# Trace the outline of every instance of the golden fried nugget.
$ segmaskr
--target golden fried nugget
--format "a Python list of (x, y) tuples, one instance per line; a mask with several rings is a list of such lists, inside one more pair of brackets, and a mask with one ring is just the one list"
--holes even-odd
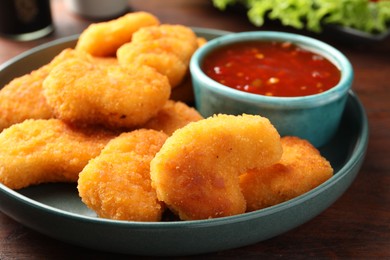
[(27, 119), (47, 119), (53, 117), (53, 113), (51, 107), (46, 102), (46, 100), (42, 92), (42, 83), (48, 72), (48, 67), (45, 66), (30, 73), (14, 79), (0, 90), (0, 132), (4, 129), (16, 123), (22, 122)]
[(79, 59), (69, 59), (55, 67), (48, 75), (43, 84), (44, 94), (49, 105), (53, 108), (55, 115), (59, 118), (68, 122), (91, 125), (96, 124), (104, 125), (111, 128), (132, 128), (144, 124), (160, 110), (169, 98), (171, 89), (166, 77), (162, 75), (153, 69), (146, 66), (139, 66), (135, 67), (127, 66), (126, 68), (118, 66), (100, 66), (93, 63)]
[(114, 65), (118, 65), (118, 62), (116, 58), (110, 57), (95, 57), (85, 52), (76, 50), (71, 48), (67, 48), (63, 50), (51, 60), (49, 64), (43, 67), (46, 67), (46, 74), (50, 73), (51, 70), (55, 67), (63, 62), (74, 58), (86, 61), (93, 63), (98, 66), (104, 67)]
[(151, 50), (158, 50), (159, 46), (159, 42), (146, 42), (148, 43), (136, 44), (126, 44), (118, 49), (118, 60), (120, 65), (124, 66), (137, 64), (142, 65), (146, 65), (156, 69), (160, 73), (168, 77), (170, 85), (173, 88), (179, 84), (182, 79), (182, 75), (186, 75), (187, 67), (175, 54), (166, 52), (155, 53)]
[(79, 173), (91, 158), (96, 157), (111, 138), (116, 137), (114, 133), (104, 130), (72, 127), (57, 119), (50, 119), (46, 120), (40, 119), (36, 120), (30, 119), (21, 123), (15, 124), (3, 131), (0, 135), (0, 182), (12, 189), (18, 189), (37, 184), (51, 182), (76, 182), (78, 178)]
[(284, 137), (281, 139), (283, 150), (283, 155), (279, 162), (269, 167), (259, 169), (251, 170), (240, 176), (240, 185), (245, 198), (247, 202), (247, 210), (251, 211), (271, 206), (288, 200), (298, 196), (316, 187), (331, 177), (333, 173), (333, 169), (328, 161), (320, 155), (319, 151), (307, 141), (296, 137)]
[(229, 115), (218, 115), (189, 124), (176, 131), (166, 141), (151, 163), (151, 172), (152, 186), (156, 189), (158, 198), (162, 201), (183, 220), (206, 219), (233, 215), (245, 212), (246, 208), (246, 203), (239, 184), (239, 175), (245, 172), (249, 169), (270, 166), (278, 161), (282, 153), (279, 134), (269, 120), (260, 116), (248, 115), (237, 116)]
[(140, 129), (128, 133), (124, 133), (109, 142), (98, 157), (92, 159), (80, 174), (78, 182), (78, 188), (80, 196), (86, 205), (97, 213), (100, 217), (121, 220), (146, 221), (160, 221), (164, 208), (163, 204), (157, 198), (156, 191), (151, 187), (150, 170), (150, 162), (155, 155), (160, 149), (168, 136), (163, 133), (152, 130)]
[(158, 26), (152, 26), (139, 29), (138, 31), (134, 33), (132, 41), (121, 46), (117, 51), (117, 57), (119, 62), (122, 66), (126, 66), (129, 64), (140, 64), (147, 65), (156, 69), (162, 74), (167, 76), (172, 87), (173, 88), (180, 84), (187, 72), (190, 59), (192, 55), (198, 47), (198, 43), (196, 35), (190, 28), (180, 25), (171, 25), (166, 24)]
[(198, 47), (198, 39), (195, 33), (188, 27), (181, 25), (162, 24), (158, 26), (151, 26), (146, 28), (142, 28), (133, 34), (132, 43), (144, 43), (149, 42), (156, 41), (160, 43), (160, 49), (166, 52), (172, 53), (178, 57), (183, 63), (188, 63), (193, 53)]
[(158, 113), (155, 117), (151, 118), (143, 127), (144, 128), (157, 130), (162, 131), (167, 134), (170, 135), (178, 129), (183, 127), (189, 123), (201, 120), (203, 117), (193, 108), (188, 106), (182, 102), (169, 100), (164, 106)]
[(94, 56), (104, 57), (107, 56), (115, 56), (116, 50), (123, 44), (131, 41), (134, 32), (143, 27), (158, 25), (160, 21), (153, 15), (146, 12), (136, 12), (127, 14), (116, 19), (105, 22), (95, 23), (91, 25), (81, 33), (75, 48), (78, 50), (84, 51)]
[(46, 119), (53, 118), (54, 114), (52, 108), (47, 103), (43, 91), (42, 83), (52, 69), (54, 67), (67, 59), (78, 58), (92, 62), (97, 65), (104, 66), (118, 64), (116, 59), (112, 58), (95, 58), (83, 52), (76, 51), (70, 48), (66, 48), (53, 58), (51, 62), (30, 73), (14, 79), (0, 90), (0, 131), (16, 123), (20, 123), (27, 119)]
[(74, 57), (75, 53), (69, 49), (66, 49), (59, 54), (48, 64), (43, 66), (38, 69), (33, 71), (29, 74), (24, 75), (20, 77), (15, 78), (0, 90), (0, 131), (5, 128), (28, 119), (48, 119), (53, 117), (52, 109), (46, 102), (42, 89), (42, 83), (52, 68), (64, 60), (70, 57)]

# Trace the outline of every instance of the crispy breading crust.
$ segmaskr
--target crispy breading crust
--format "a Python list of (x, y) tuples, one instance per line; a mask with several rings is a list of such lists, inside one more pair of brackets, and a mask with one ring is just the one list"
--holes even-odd
[(180, 25), (174, 25), (165, 24), (158, 26), (152, 26), (139, 29), (138, 31), (134, 33), (132, 41), (123, 45), (118, 49), (117, 54), (118, 61), (122, 66), (126, 66), (129, 64), (137, 64), (146, 65), (154, 68), (162, 74), (167, 76), (172, 87), (173, 88), (181, 83), (187, 72), (190, 59), (192, 55), (198, 47), (198, 40), (195, 34), (190, 28)]
[(96, 58), (86, 53), (67, 48), (62, 51), (52, 59), (50, 63), (35, 70), (28, 74), (15, 78), (0, 90), (0, 131), (16, 123), (20, 123), (27, 119), (49, 119), (55, 117), (52, 107), (48, 105), (43, 92), (43, 82), (53, 68), (62, 62), (69, 59), (77, 58), (91, 62), (98, 66), (118, 65), (117, 59), (111, 58)]
[(183, 127), (189, 123), (201, 120), (203, 117), (194, 108), (190, 107), (183, 102), (177, 101), (168, 100), (164, 106), (157, 114), (157, 115), (150, 119), (147, 123), (143, 125), (143, 128), (152, 129), (162, 131), (170, 136), (174, 131)]
[(156, 189), (158, 198), (166, 203), (169, 208), (176, 213), (184, 220), (213, 218), (233, 215), (245, 212), (246, 208), (246, 203), (239, 185), (239, 175), (252, 168), (270, 166), (279, 160), (282, 152), (279, 134), (268, 119), (259, 116), (245, 115), (240, 116), (224, 115), (220, 115), (191, 123), (173, 133), (167, 140), (151, 163), (151, 172), (152, 184)]
[(318, 150), (307, 141), (296, 137), (284, 137), (281, 139), (283, 150), (283, 155), (279, 162), (267, 168), (251, 170), (240, 176), (240, 186), (247, 202), (247, 210), (251, 211), (264, 208), (270, 206), (283, 202), (298, 196), (316, 187), (331, 177), (334, 172), (329, 162), (320, 154)]
[(141, 129), (131, 132), (122, 134), (118, 137), (110, 141), (98, 157), (90, 161), (80, 174), (78, 182), (78, 187), (79, 193), (84, 203), (96, 212), (100, 217), (114, 219), (140, 221), (159, 221), (164, 209), (164, 205), (158, 201), (155, 190), (151, 188), (150, 169), (150, 162), (154, 156), (159, 150), (168, 136), (163, 133), (152, 130)]
[(131, 41), (134, 32), (143, 27), (157, 25), (161, 22), (152, 14), (144, 12), (135, 12), (127, 14), (116, 19), (105, 22), (94, 23), (82, 32), (75, 48), (78, 50), (86, 52), (94, 56), (103, 57), (110, 56), (115, 57), (116, 51), (123, 44)]
[(12, 189), (18, 189), (37, 184), (51, 182), (76, 182), (78, 178), (78, 174), (88, 162), (92, 158), (98, 155), (108, 141), (115, 137), (115, 133), (100, 129), (80, 128), (72, 127), (57, 119), (44, 120), (25, 120), (24, 122), (16, 124), (4, 130), (0, 135), (0, 182)]
[(110, 128), (133, 128), (142, 125), (152, 117), (155, 116), (169, 98), (171, 89), (166, 77), (157, 72), (153, 69), (146, 66), (129, 67), (111, 66), (100, 66), (88, 61), (80, 59), (70, 59), (63, 62), (54, 68), (52, 70), (46, 78), (43, 83), (44, 94), (48, 103), (53, 109), (56, 117), (65, 121), (79, 124), (98, 125), (103, 125)]

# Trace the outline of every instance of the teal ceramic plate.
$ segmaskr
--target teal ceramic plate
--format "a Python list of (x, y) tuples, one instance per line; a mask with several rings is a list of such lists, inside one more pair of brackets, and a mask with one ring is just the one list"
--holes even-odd
[[(253, 244), (281, 234), (310, 220), (327, 208), (343, 194), (356, 177), (363, 161), (367, 146), (368, 138), (368, 126), (366, 114), (357, 96), (351, 90), (348, 97), (347, 103), (340, 127), (335, 137), (326, 145), (320, 149), (323, 155), (329, 159), (335, 170), (334, 176), (318, 187), (298, 197), (283, 203), (262, 210), (224, 218), (194, 221), (176, 221), (145, 223), (100, 219), (82, 203), (77, 193), (76, 184), (46, 184), (15, 191), (11, 190), (0, 184), (0, 210), (22, 224), (53, 238), (84, 247), (112, 252), (139, 255), (185, 255), (198, 254), (230, 249)], [(37, 47), (11, 60), (0, 67), (0, 85), (2, 86), (15, 77), (28, 72), (48, 62), (55, 55), (65, 48), (74, 46), (77, 36), (72, 36)], [(210, 39), (226, 33), (222, 31), (194, 28), (198, 35)]]

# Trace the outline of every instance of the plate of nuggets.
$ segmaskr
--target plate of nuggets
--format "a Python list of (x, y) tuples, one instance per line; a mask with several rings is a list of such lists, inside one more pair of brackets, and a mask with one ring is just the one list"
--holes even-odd
[(22, 224), (53, 238), (84, 247), (123, 254), (167, 256), (199, 254), (231, 249), (256, 243), (281, 234), (317, 216), (343, 194), (358, 173), (366, 151), (368, 131), (366, 114), (358, 98), (351, 90), (339, 130), (331, 142), (320, 148), (314, 148), (308, 141), (292, 136), (281, 136), (269, 120), (258, 115), (232, 115), (220, 114), (204, 119), (193, 106), (193, 96), (188, 66), (192, 55), (204, 42), (229, 32), (202, 28), (192, 28), (175, 24), (163, 24), (152, 14), (144, 12), (133, 12), (113, 20), (92, 24), (80, 34), (48, 43), (33, 49), (3, 64), (0, 71), (0, 210)]

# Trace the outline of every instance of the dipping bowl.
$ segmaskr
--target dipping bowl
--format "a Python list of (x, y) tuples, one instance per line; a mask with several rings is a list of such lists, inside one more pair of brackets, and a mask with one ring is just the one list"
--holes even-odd
[[(289, 33), (268, 31), (233, 33), (219, 37), (208, 42), (196, 51), (191, 60), (190, 67), (195, 99), (195, 104), (198, 111), (205, 117), (220, 113), (229, 114), (257, 114), (268, 118), (278, 130), (281, 136), (291, 135), (300, 137), (309, 141), (316, 147), (320, 147), (327, 143), (333, 137), (337, 130), (344, 110), (349, 90), (353, 80), (353, 68), (348, 59), (339, 51), (333, 47), (319, 40), (301, 35)], [(224, 46), (246, 41), (268, 41), (289, 42), (314, 53), (325, 57), (339, 69), (341, 74), (338, 84), (330, 89), (321, 93), (306, 96), (290, 97), (282, 97), (254, 94), (231, 88), (221, 84), (206, 75), (202, 69), (202, 65), (207, 55)]]

